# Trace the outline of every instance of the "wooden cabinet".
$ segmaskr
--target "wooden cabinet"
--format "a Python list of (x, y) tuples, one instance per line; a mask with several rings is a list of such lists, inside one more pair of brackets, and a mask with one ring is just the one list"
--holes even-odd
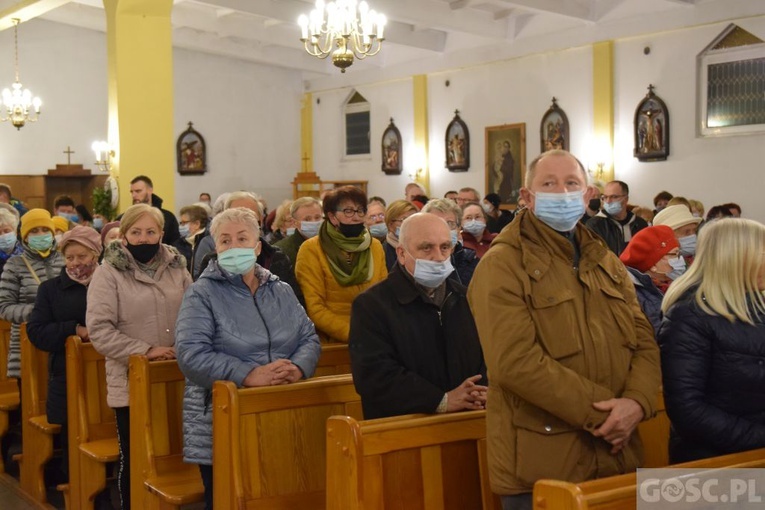
[(350, 185), (358, 187), (366, 194), (368, 181), (353, 180), (339, 181), (328, 181), (322, 180), (315, 172), (299, 172), (296, 176), (292, 183), (293, 185), (293, 200), (305, 196), (311, 196), (320, 199), (325, 192), (343, 186)]
[(10, 186), (14, 197), (24, 202), (27, 208), (42, 208), (52, 212), (54, 199), (59, 195), (69, 195), (76, 204), (83, 204), (92, 213), (93, 202), (92, 193), (96, 186), (103, 186), (108, 176), (107, 174), (92, 174), (90, 170), (85, 169), (80, 165), (56, 165), (56, 169), (49, 170), (47, 175), (0, 175), (0, 182)]

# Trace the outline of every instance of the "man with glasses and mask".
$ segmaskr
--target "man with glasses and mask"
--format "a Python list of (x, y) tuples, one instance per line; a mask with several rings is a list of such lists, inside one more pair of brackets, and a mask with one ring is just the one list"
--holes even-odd
[(654, 416), (661, 379), (658, 348), (651, 327), (639, 305), (634, 287), (624, 266), (597, 235), (579, 223), (587, 203), (598, 191), (587, 185), (587, 175), (581, 163), (567, 151), (556, 150), (544, 153), (531, 162), (520, 194), (528, 205), (498, 237), (477, 267), (469, 289), (469, 299), (487, 362), (490, 405), (487, 412), (488, 459), (492, 491), (500, 495), (504, 510), (531, 509), (533, 484), (540, 479), (557, 479), (574, 483), (634, 471), (641, 461), (641, 443), (636, 428), (640, 421)]
[(599, 213), (587, 221), (586, 226), (603, 238), (608, 246), (616, 255), (620, 255), (634, 235), (648, 225), (645, 220), (629, 211), (627, 207), (629, 196), (629, 188), (627, 184), (621, 181), (611, 181), (604, 187), (604, 193), (601, 197), (602, 209)]
[(450, 261), (453, 245), (450, 230), (445, 220), (433, 214), (419, 213), (406, 219), (402, 224), (397, 252), (397, 263), (384, 281), (361, 294), (353, 302), (349, 343), (354, 384), (361, 398), (365, 420), (414, 413), (436, 413), (483, 409), (486, 403), (486, 371), (478, 335), (466, 297), (466, 289), (448, 276), (454, 271)]

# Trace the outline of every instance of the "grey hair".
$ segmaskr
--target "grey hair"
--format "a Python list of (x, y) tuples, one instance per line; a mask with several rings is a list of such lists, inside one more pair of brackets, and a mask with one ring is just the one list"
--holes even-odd
[(249, 227), (254, 231), (256, 241), (260, 236), (260, 229), (257, 217), (253, 211), (243, 208), (227, 209), (214, 217), (210, 229), (210, 233), (217, 244), (219, 234), (223, 226), (230, 223), (239, 223)]
[(212, 217), (213, 213), (213, 211), (209, 204), (204, 202), (196, 202), (192, 204), (192, 205), (200, 207), (204, 209), (208, 216), (208, 218)]
[(539, 155), (530, 163), (525, 176), (524, 186), (528, 188), (533, 181), (538, 163), (545, 157), (551, 156), (564, 157), (570, 157), (574, 159), (582, 173), (584, 178), (585, 185), (589, 185), (589, 176), (584, 166), (578, 158), (569, 152), (561, 149), (555, 149), (543, 153)]
[(293, 201), (289, 211), (293, 218), (298, 209), (308, 206), (313, 205), (317, 205), (321, 208), (323, 203), (318, 199), (314, 197), (306, 196), (297, 199)]
[(19, 221), (19, 217), (17, 214), (15, 215), (9, 210), (5, 208), (0, 208), (0, 226), (8, 225), (13, 228), (14, 233), (18, 228)]
[(462, 209), (453, 201), (449, 199), (435, 198), (429, 201), (423, 208), (421, 212), (425, 213), (429, 213), (436, 211), (446, 214), (453, 213), (457, 227), (461, 227), (462, 213)]
[(225, 205), (227, 200), (230, 195), (231, 194), (227, 192), (222, 194), (218, 196), (213, 205), (212, 212), (212, 216), (219, 214), (225, 209)]
[(245, 191), (237, 191), (232, 193), (225, 199), (225, 208), (226, 210), (230, 208), (232, 203), (237, 200), (244, 200), (242, 199), (252, 200), (256, 204), (258, 213), (258, 218), (261, 219), (263, 218), (263, 208), (259, 197), (255, 194), (251, 192)]

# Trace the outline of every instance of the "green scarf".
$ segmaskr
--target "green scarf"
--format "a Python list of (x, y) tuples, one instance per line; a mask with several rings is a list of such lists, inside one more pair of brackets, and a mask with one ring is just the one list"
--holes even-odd
[(325, 220), (320, 227), (319, 236), (319, 242), (328, 260), (332, 274), (339, 285), (344, 287), (361, 284), (371, 279), (373, 274), (373, 264), (370, 247), (372, 237), (366, 229), (362, 235), (354, 238), (348, 238), (341, 234), (329, 221)]

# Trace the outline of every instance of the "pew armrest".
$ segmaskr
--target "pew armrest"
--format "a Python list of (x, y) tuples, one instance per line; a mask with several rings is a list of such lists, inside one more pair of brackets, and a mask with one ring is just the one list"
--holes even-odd
[(80, 451), (85, 455), (98, 462), (103, 463), (115, 462), (119, 456), (119, 446), (116, 438), (109, 438), (80, 444)]

